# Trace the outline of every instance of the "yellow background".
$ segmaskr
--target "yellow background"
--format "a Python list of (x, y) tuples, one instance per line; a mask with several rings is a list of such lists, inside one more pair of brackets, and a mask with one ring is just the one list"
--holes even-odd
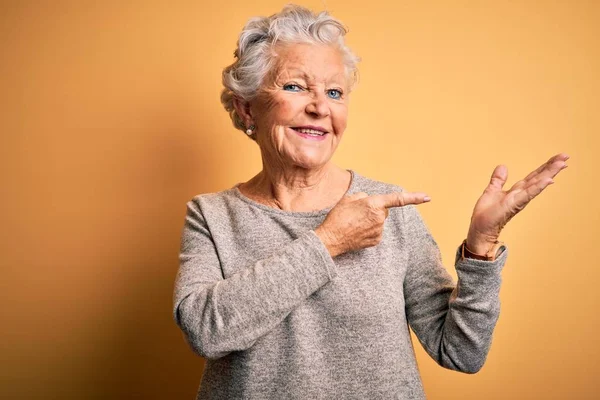
[[(272, 14), (285, 4), (274, 0), (195, 1), (41, 1), (4, 1), (0, 7), (1, 157), (2, 189), (0, 391), (1, 398), (122, 399), (193, 399), (204, 363), (188, 349), (171, 317), (171, 297), (186, 202), (198, 193), (222, 190), (253, 176), (261, 168), (258, 148), (234, 128), (219, 102), (221, 69), (231, 62), (238, 32), (249, 16)], [(420, 208), (452, 273), (454, 251), (466, 235), (471, 210), (496, 164), (505, 163), (509, 170), (509, 186), (557, 152), (571, 154), (570, 165), (544, 193), (510, 223), (502, 235), (512, 251), (503, 275), (502, 311), (488, 361), (480, 373), (466, 376), (437, 367), (418, 347), (418, 359), (429, 399), (591, 399), (598, 395), (600, 374), (598, 268), (599, 227), (598, 180), (600, 64), (600, 3), (596, 1), (369, 1), (327, 0), (327, 8), (350, 28), (348, 42), (362, 58), (360, 82), (352, 95), (349, 126), (334, 161), (366, 176), (429, 192), (433, 200)], [(302, 1), (302, 5), (321, 10), (322, 1)]]

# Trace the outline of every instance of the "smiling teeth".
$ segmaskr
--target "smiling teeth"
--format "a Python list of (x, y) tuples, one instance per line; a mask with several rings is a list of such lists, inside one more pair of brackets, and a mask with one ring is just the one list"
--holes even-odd
[(300, 128), (296, 129), (296, 130), (302, 133), (314, 135), (321, 136), (325, 133), (323, 132), (311, 129)]

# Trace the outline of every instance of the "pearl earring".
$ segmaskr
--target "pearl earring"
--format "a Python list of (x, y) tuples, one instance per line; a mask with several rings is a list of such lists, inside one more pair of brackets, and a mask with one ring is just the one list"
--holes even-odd
[(255, 128), (255, 126), (254, 125), (250, 125), (246, 131), (244, 132), (249, 136), (251, 136), (252, 135)]

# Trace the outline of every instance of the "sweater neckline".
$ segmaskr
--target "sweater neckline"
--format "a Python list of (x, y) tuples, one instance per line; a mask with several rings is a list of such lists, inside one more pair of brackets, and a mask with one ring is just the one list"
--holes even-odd
[[(319, 217), (328, 214), (333, 207), (333, 206), (324, 209), (312, 211), (287, 211), (272, 207), (255, 201), (246, 196), (240, 191), (238, 187), (241, 183), (241, 182), (234, 185), (230, 190), (235, 197), (254, 207), (270, 213), (294, 217)], [(345, 196), (352, 194), (356, 191), (357, 179), (358, 175), (353, 169), (346, 169), (351, 175), (351, 181), (348, 189), (344, 195)]]

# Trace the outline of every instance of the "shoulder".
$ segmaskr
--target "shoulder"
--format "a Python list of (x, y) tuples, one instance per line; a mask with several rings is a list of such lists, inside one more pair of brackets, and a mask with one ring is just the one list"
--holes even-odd
[(231, 198), (235, 197), (234, 188), (230, 188), (219, 192), (203, 193), (195, 195), (190, 201), (198, 204), (205, 203), (222, 202), (226, 201)]
[(187, 207), (188, 211), (194, 211), (203, 215), (209, 213), (211, 214), (216, 213), (226, 212), (231, 208), (232, 204), (237, 198), (235, 191), (235, 187), (218, 192), (197, 194), (187, 202)]

